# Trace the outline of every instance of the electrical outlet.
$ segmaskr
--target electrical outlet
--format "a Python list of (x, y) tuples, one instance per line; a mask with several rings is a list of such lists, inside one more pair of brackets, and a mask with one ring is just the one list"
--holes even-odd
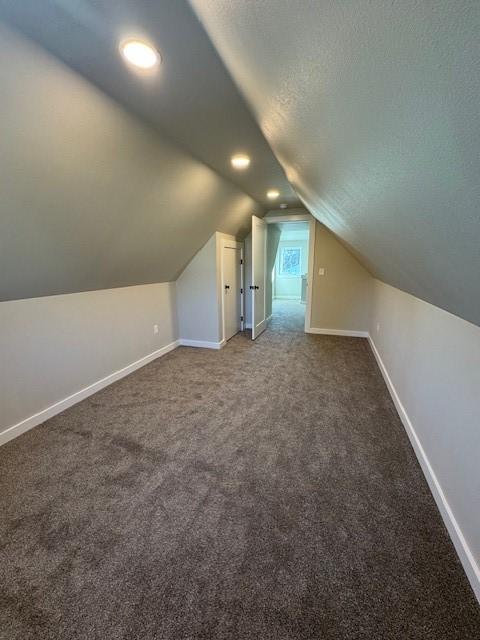
[(153, 332), (154, 334), (158, 334), (159, 330), (158, 324), (154, 324), (153, 327)]
[(319, 272), (318, 272), (320, 276), (324, 276), (325, 274), (325, 268), (319, 268)]
[(376, 332), (379, 333), (380, 329), (380, 323), (377, 322), (376, 325)]

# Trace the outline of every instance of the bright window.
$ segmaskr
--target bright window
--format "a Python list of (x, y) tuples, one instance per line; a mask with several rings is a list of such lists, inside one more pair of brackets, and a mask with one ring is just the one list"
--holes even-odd
[(301, 247), (282, 247), (280, 252), (279, 271), (279, 277), (299, 277), (301, 274)]

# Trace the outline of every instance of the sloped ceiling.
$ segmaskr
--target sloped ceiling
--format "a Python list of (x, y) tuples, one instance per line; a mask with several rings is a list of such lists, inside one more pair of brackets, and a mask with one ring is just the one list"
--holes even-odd
[(232, 75), (252, 107), (260, 127), (306, 207), (357, 253), (375, 276), (474, 323), (480, 324), (480, 3), (476, 0), (345, 0), (241, 0), (191, 0), (194, 7)]
[[(282, 200), (292, 206), (300, 203), (282, 170), (209, 38), (186, 0), (20, 0), (0, 0), (0, 18), (11, 24), (100, 88), (123, 106), (226, 179), (232, 182), (262, 205), (271, 204), (266, 197), (267, 189), (274, 187), (280, 191)], [(125, 66), (118, 52), (119, 43), (129, 37), (140, 37), (152, 42), (160, 50), (163, 60), (159, 73), (151, 78), (141, 78)], [(235, 171), (230, 164), (231, 154), (244, 151), (253, 159), (250, 169), (244, 172)]]
[[(215, 230), (243, 237), (248, 231), (251, 214), (264, 215), (267, 188), (278, 187), (283, 201), (293, 206), (300, 202), (216, 51), (188, 3), (183, 0), (114, 0), (0, 0), (0, 83), (2, 98), (0, 102), (1, 144), (0, 167), (0, 301), (174, 280)], [(158, 74), (143, 78), (125, 66), (118, 52), (119, 41), (128, 36), (148, 38), (160, 49), (163, 60)], [(251, 168), (241, 174), (230, 167), (230, 155), (241, 150), (251, 154)]]
[(0, 163), (0, 301), (174, 280), (192, 257), (216, 230), (236, 235), (247, 234), (252, 214), (262, 215), (263, 208), (239, 188), (122, 109), (119, 105), (44, 50), (0, 23), (0, 85), (2, 92), (0, 103), (1, 148)]

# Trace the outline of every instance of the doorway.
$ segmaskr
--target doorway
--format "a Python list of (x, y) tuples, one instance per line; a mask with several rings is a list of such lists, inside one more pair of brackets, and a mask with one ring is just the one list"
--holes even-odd
[(254, 341), (268, 327), (280, 330), (309, 332), (311, 323), (311, 310), (314, 248), (315, 242), (315, 220), (310, 214), (304, 213), (281, 214), (272, 211), (262, 219), (252, 216), (252, 232), (245, 238), (245, 250), (247, 267), (245, 271), (246, 281), (246, 328), (251, 330), (251, 336)]
[(268, 223), (267, 236), (267, 253), (266, 257), (268, 282), (266, 289), (266, 302), (269, 325), (272, 329), (285, 331), (304, 332), (307, 324), (306, 319), (309, 297), (309, 288), (310, 222), (305, 220), (291, 220)]

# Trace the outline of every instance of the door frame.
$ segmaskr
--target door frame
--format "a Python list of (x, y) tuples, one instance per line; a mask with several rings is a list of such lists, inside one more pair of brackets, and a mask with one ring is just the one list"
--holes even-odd
[(221, 244), (220, 272), (221, 272), (220, 282), (221, 308), (221, 316), (222, 342), (225, 343), (225, 301), (224, 288), (225, 284), (224, 277), (224, 262), (223, 258), (224, 254), (224, 248), (229, 248), (239, 250), (240, 258), (240, 331), (243, 331), (245, 327), (245, 318), (244, 297), (245, 293), (244, 284), (244, 243), (233, 240), (222, 239)]
[(309, 223), (309, 250), (308, 261), (307, 284), (307, 298), (305, 312), (305, 321), (304, 330), (306, 333), (310, 332), (311, 326), (311, 312), (312, 308), (314, 259), (315, 243), (316, 221), (312, 215), (308, 214), (288, 214), (282, 215), (265, 216), (263, 219), (269, 224), (277, 223), (305, 221)]

